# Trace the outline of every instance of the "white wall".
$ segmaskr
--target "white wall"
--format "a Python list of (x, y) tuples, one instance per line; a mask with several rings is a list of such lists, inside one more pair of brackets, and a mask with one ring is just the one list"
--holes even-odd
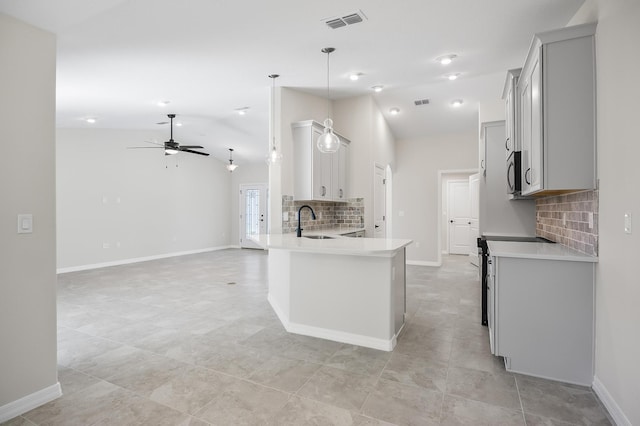
[(230, 207), (231, 211), (230, 216), (230, 230), (231, 228), (230, 242), (232, 246), (239, 246), (239, 214), (239, 192), (241, 184), (255, 184), (260, 183), (267, 184), (269, 177), (269, 168), (266, 161), (262, 163), (246, 164), (241, 165), (231, 174)]
[[(269, 215), (270, 228), (272, 233), (282, 233), (282, 195), (293, 195), (293, 140), (291, 128), (292, 122), (312, 119), (322, 123), (326, 117), (327, 111), (327, 103), (325, 99), (283, 87), (276, 87), (275, 93), (276, 97), (275, 102), (276, 123), (275, 128), (270, 130), (276, 134), (276, 144), (281, 150), (283, 158), (280, 163), (269, 167), (269, 186), (270, 192)], [(267, 144), (265, 153), (269, 148)], [(270, 135), (268, 142), (272, 140)]]
[(437, 264), (439, 258), (440, 248), (438, 244), (438, 223), (442, 216), (438, 208), (439, 187), (438, 180), (438, 172), (442, 170), (467, 170), (477, 168), (478, 156), (478, 136), (475, 131), (466, 133), (442, 135), (421, 139), (396, 141), (396, 171), (393, 182), (394, 204), (393, 208), (394, 238), (409, 238), (415, 242), (407, 248), (407, 261), (425, 264)]
[(337, 132), (345, 136), (351, 141), (350, 148), (350, 181), (349, 198), (360, 197), (364, 199), (364, 211), (366, 235), (372, 237), (374, 229), (374, 202), (373, 198), (374, 164), (379, 164), (384, 167), (390, 165), (393, 171), (395, 164), (395, 140), (385, 119), (371, 96), (367, 95), (338, 100), (334, 102), (334, 126)]
[(213, 158), (182, 153), (172, 156), (165, 156), (162, 149), (126, 149), (133, 146), (148, 146), (143, 141), (152, 139), (165, 140), (166, 132), (104, 129), (58, 129), (56, 145), (57, 176), (58, 256), (58, 267), (64, 270), (92, 265), (227, 246), (230, 241), (230, 176), (223, 163)]
[[(597, 96), (597, 139), (599, 182), (599, 262), (596, 268), (596, 323), (595, 388), (619, 424), (640, 424), (640, 406), (638, 396), (640, 392), (640, 335), (638, 328), (640, 321), (640, 200), (638, 189), (637, 166), (640, 155), (640, 123), (638, 119), (638, 101), (640, 97), (638, 74), (640, 67), (640, 3), (636, 0), (588, 0), (569, 25), (598, 21), (596, 36)], [(623, 217), (625, 212), (632, 212), (636, 223), (632, 234), (624, 234)]]
[[(35, 28), (0, 13), (0, 112), (3, 141), (3, 160), (0, 169), (1, 194), (0, 213), (0, 335), (0, 422), (33, 407), (34, 400), (30, 398), (39, 391), (43, 403), (59, 394), (57, 382), (55, 230), (55, 65), (56, 41), (54, 35)], [(17, 215), (21, 213), (31, 213), (33, 217), (33, 234), (17, 234)]]

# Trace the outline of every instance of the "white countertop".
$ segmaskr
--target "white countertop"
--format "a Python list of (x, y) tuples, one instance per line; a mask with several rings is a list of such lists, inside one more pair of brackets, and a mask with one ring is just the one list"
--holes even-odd
[(488, 241), (487, 242), (491, 256), (538, 259), (572, 261), (591, 262), (593, 263), (598, 262), (598, 257), (585, 254), (569, 248), (560, 244), (536, 242)]
[(296, 237), (295, 233), (287, 234), (262, 234), (250, 237), (262, 247), (268, 249), (281, 249), (295, 251), (302, 251), (329, 254), (339, 254), (369, 256), (388, 256), (412, 243), (412, 240), (406, 239), (364, 238), (356, 238), (344, 237), (334, 234), (332, 239), (312, 239), (303, 237), (306, 235), (318, 235), (324, 234), (321, 232), (304, 232), (301, 238)]

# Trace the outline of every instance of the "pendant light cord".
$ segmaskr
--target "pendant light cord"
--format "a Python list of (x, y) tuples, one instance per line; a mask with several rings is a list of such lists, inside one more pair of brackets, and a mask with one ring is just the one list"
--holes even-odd
[(329, 49), (327, 52), (327, 117), (330, 118), (330, 80), (329, 76), (330, 68), (329, 64), (331, 51)]

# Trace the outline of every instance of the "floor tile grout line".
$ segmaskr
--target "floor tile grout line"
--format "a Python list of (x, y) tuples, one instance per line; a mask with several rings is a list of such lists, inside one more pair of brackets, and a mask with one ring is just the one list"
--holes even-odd
[(517, 378), (514, 374), (513, 377), (516, 385), (516, 389), (517, 391), (520, 404), (521, 411), (523, 419), (524, 425), (525, 426), (527, 425), (526, 417), (524, 408)]

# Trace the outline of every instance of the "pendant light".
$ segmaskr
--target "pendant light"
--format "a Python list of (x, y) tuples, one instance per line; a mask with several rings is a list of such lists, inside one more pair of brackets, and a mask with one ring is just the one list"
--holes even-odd
[(317, 146), (320, 152), (327, 153), (334, 153), (338, 151), (340, 147), (340, 142), (338, 137), (333, 132), (333, 122), (330, 117), (329, 113), (330, 109), (329, 70), (329, 55), (336, 50), (332, 47), (322, 48), (322, 52), (327, 54), (327, 118), (324, 122), (325, 128), (323, 134), (318, 137), (317, 142)]
[(279, 77), (278, 73), (267, 76), (272, 79), (271, 102), (271, 126), (272, 142), (270, 150), (266, 160), (268, 164), (274, 164), (279, 163), (282, 159), (282, 153), (277, 151), (275, 136), (275, 98), (276, 94), (275, 87), (275, 79)]
[(233, 164), (232, 153), (235, 150), (231, 148), (229, 148), (230, 156), (229, 160), (229, 164), (226, 165), (226, 167), (229, 172), (233, 172), (238, 166), (235, 164)]

